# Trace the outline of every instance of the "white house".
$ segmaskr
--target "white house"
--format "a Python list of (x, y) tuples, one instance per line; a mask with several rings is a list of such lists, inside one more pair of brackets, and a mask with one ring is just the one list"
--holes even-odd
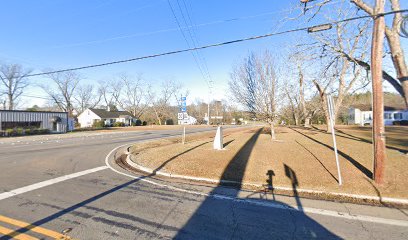
[(130, 113), (126, 111), (109, 111), (104, 109), (100, 109), (88, 108), (77, 117), (79, 123), (82, 128), (87, 127), (92, 127), (93, 124), (97, 121), (104, 121), (105, 125), (107, 126), (111, 126), (116, 122), (120, 122), (124, 123), (125, 126), (130, 126), (135, 119), (133, 115)]
[[(349, 115), (348, 124), (355, 124), (363, 126), (366, 125), (371, 125), (373, 116), (371, 105), (356, 105), (349, 108)], [(394, 120), (395, 121), (408, 120), (408, 110), (401, 109), (393, 107), (385, 106), (384, 107), (384, 124), (387, 125), (393, 125)]]

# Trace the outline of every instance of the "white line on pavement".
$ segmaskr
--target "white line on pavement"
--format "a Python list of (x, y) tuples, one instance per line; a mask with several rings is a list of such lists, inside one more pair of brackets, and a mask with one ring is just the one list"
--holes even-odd
[(105, 161), (106, 166), (110, 168), (113, 171), (122, 175), (145, 182), (149, 183), (153, 185), (170, 189), (176, 191), (183, 192), (195, 195), (210, 197), (221, 200), (233, 201), (238, 202), (261, 206), (274, 208), (307, 213), (312, 214), (316, 214), (326, 216), (346, 219), (353, 220), (357, 220), (367, 222), (383, 224), (399, 226), (408, 227), (408, 221), (391, 219), (361, 215), (355, 215), (343, 212), (339, 212), (330, 210), (321, 209), (305, 207), (301, 209), (273, 202), (268, 202), (250, 199), (242, 199), (225, 195), (217, 194), (211, 194), (184, 189), (165, 184), (161, 184), (154, 181), (149, 180), (144, 177), (139, 177), (129, 174), (121, 172), (115, 169), (110, 165), (109, 160), (110, 155), (115, 151), (120, 148), (132, 144), (125, 144), (115, 148), (106, 156)]
[(3, 200), (17, 195), (31, 191), (51, 185), (64, 181), (82, 176), (92, 173), (107, 169), (109, 167), (105, 166), (100, 166), (102, 167), (98, 167), (71, 174), (44, 181), (30, 185), (12, 190), (7, 192), (0, 193), (0, 200)]

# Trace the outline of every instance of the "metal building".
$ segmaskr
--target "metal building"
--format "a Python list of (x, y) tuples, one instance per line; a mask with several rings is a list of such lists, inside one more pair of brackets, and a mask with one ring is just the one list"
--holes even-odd
[(63, 133), (67, 132), (68, 126), (68, 112), (44, 112), (30, 111), (8, 110), (0, 110), (0, 131), (3, 130), (17, 128), (38, 128), (49, 129), (53, 133)]

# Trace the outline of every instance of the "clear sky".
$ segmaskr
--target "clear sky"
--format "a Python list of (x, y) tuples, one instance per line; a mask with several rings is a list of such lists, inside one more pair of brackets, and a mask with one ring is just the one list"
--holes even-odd
[[(189, 47), (176, 23), (170, 4), (182, 27), (191, 24), (198, 26), (189, 30), (198, 46), (226, 41), (298, 27), (299, 23), (295, 21), (282, 21), (292, 7), (299, 4), (299, 0), (245, 0), (98, 0), (74, 0), (68, 1), (58, 0), (38, 0), (34, 1), (24, 0), (4, 0), (0, 2), (1, 9), (0, 20), (2, 24), (0, 43), (0, 62), (19, 63), (36, 73), (48, 69), (60, 69), (107, 62), (181, 49)], [(208, 88), (191, 52), (100, 68), (80, 71), (85, 78), (84, 82), (96, 84), (98, 80), (109, 80), (122, 73), (133, 75), (141, 74), (151, 83), (170, 78), (181, 82), (185, 88), (190, 90), (190, 100), (197, 97), (207, 100)], [(206, 64), (214, 84), (214, 99), (224, 98), (227, 89), (227, 84), (232, 65), (250, 52), (268, 48), (278, 53), (289, 44), (301, 38), (305, 33), (296, 33), (288, 35), (229, 45), (200, 51), (201, 67)], [(46, 96), (40, 89), (32, 87), (27, 94)], [(39, 77), (30, 79), (37, 84), (47, 82), (44, 78)], [(41, 99), (26, 99), (27, 104), (42, 103)], [(192, 46), (188, 31), (185, 28), (184, 33)], [(316, 18), (314, 23), (318, 23), (322, 19)]]

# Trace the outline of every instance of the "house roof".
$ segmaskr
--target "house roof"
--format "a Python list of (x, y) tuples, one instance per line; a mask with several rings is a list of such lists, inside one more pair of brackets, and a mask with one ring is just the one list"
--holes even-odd
[(98, 116), (103, 119), (110, 118), (120, 118), (121, 116), (123, 117), (124, 115), (134, 117), (132, 114), (127, 111), (108, 111), (104, 109), (98, 109), (90, 108), (89, 110), (96, 114)]
[[(362, 111), (372, 111), (372, 108), (370, 104), (358, 104), (350, 106), (350, 108), (353, 108), (358, 109)], [(384, 111), (393, 111), (400, 110), (404, 110), (406, 109), (402, 107), (388, 106), (384, 106)]]

